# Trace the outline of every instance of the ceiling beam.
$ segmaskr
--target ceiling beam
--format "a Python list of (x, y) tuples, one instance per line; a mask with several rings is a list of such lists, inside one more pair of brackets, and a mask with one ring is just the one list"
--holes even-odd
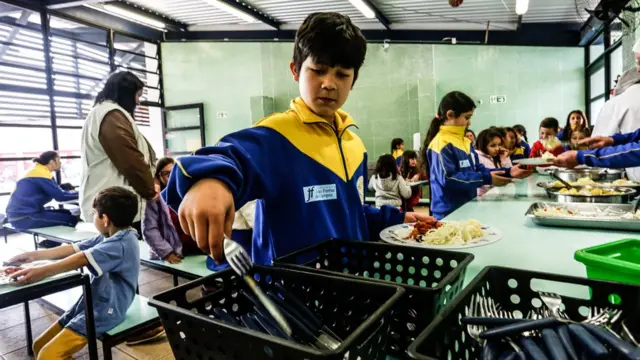
[(368, 0), (362, 0), (365, 4), (369, 6), (373, 11), (377, 20), (388, 30), (390, 29), (390, 25), (391, 23), (388, 19), (375, 5), (372, 1)]
[[(580, 38), (579, 25), (571, 23), (523, 23), (519, 31), (490, 31), (488, 45), (559, 46), (578, 46)], [(393, 42), (402, 43), (442, 43), (445, 38), (456, 38), (457, 44), (484, 44), (486, 32), (481, 30), (395, 30), (362, 30), (363, 34), (369, 43), (381, 43), (388, 39), (393, 47)], [(222, 41), (245, 42), (271, 42), (276, 41), (289, 42), (294, 41), (296, 30), (278, 30), (276, 31), (192, 31), (180, 33), (171, 32), (165, 33), (165, 41)]]
[(109, 0), (45, 0), (44, 2), (49, 9), (60, 9), (69, 7), (80, 6), (90, 4), (103, 3)]
[(243, 2), (239, 2), (234, 0), (216, 0), (251, 16), (264, 23), (272, 27), (277, 30), (280, 26), (280, 22), (252, 7)]
[[(187, 27), (185, 23), (180, 22), (163, 15), (156, 12), (139, 6), (128, 2), (112, 2), (108, 5), (112, 6), (117, 7), (126, 11), (164, 23), (168, 31), (186, 31)], [(99, 4), (96, 8), (100, 6)]]

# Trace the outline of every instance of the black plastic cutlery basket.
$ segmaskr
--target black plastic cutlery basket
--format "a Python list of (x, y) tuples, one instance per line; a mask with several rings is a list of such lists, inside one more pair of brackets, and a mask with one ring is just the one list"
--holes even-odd
[[(518, 316), (526, 316), (530, 311), (546, 308), (539, 297), (538, 291), (547, 291), (552, 286), (554, 292), (562, 296), (562, 305), (571, 320), (581, 321), (586, 318), (590, 307), (619, 309), (628, 316), (634, 316), (638, 312), (640, 304), (640, 286), (594, 280), (583, 278), (500, 267), (487, 267), (451, 302), (419, 336), (409, 348), (409, 355), (414, 359), (424, 360), (447, 359), (453, 360), (460, 359), (480, 359), (481, 347), (468, 333), (465, 325), (461, 325), (461, 318), (466, 316), (473, 296), (481, 296), (490, 298), (507, 310)], [(564, 296), (564, 293), (575, 295), (580, 293), (581, 297)]]
[(323, 273), (344, 276), (352, 279), (363, 278), (381, 283), (393, 282), (405, 288), (406, 293), (397, 305), (392, 320), (391, 332), (387, 344), (387, 353), (396, 356), (405, 356), (408, 347), (441, 309), (456, 296), (462, 287), (467, 266), (474, 258), (472, 254), (371, 242), (338, 240), (330, 240), (277, 259), (274, 264), (295, 269), (314, 269)]
[(234, 317), (239, 317), (253, 310), (253, 305), (241, 292), (252, 292), (244, 280), (229, 269), (185, 284), (154, 296), (148, 302), (157, 309), (176, 359), (220, 360), (227, 359), (241, 360), (272, 359), (292, 360), (307, 359), (384, 359), (384, 352), (389, 331), (390, 318), (395, 304), (405, 292), (401, 287), (275, 267), (254, 266), (251, 275), (265, 292), (281, 286), (300, 300), (328, 328), (343, 341), (336, 350), (321, 350), (216, 319), (216, 311), (224, 311)]

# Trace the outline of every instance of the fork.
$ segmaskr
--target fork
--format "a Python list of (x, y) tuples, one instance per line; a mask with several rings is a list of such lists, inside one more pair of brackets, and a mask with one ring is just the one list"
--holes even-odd
[(241, 275), (244, 280), (255, 294), (260, 301), (282, 329), (288, 336), (291, 336), (292, 332), (291, 328), (286, 320), (275, 304), (268, 298), (248, 273), (253, 266), (252, 260), (242, 246), (225, 235), (223, 247), (225, 256), (231, 268), (239, 275)]
[[(475, 325), (467, 324), (467, 331), (472, 338), (481, 345), (482, 353), (480, 359), (497, 359), (499, 351), (494, 343), (488, 341), (480, 338), (480, 333), (486, 329), (485, 327), (479, 325)], [(470, 316), (483, 316), (483, 312), (481, 310), (481, 298), (477, 295), (473, 295), (471, 298), (471, 304), (469, 310)]]

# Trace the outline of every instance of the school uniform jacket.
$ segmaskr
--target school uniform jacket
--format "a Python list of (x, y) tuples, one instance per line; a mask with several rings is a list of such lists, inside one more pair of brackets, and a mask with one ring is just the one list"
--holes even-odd
[(640, 166), (640, 128), (634, 132), (630, 133), (613, 135), (614, 142), (614, 146), (607, 147), (599, 149), (591, 150), (578, 151), (577, 156), (578, 163), (593, 167), (618, 168), (631, 168)]
[(216, 178), (227, 184), (233, 195), (236, 208), (242, 207), (248, 200), (261, 199), (256, 210), (252, 257), (257, 264), (271, 264), (273, 259), (330, 238), (361, 240), (377, 239), (379, 233), (384, 227), (401, 223), (405, 214), (390, 207), (379, 209), (363, 205), (367, 171), (367, 155), (363, 142), (351, 129), (356, 126), (349, 114), (340, 110), (335, 113), (335, 126), (314, 114), (299, 97), (292, 102), (290, 110), (264, 119), (251, 128), (242, 130), (224, 137), (216, 146), (202, 148), (193, 154), (177, 160), (177, 169), (173, 171), (163, 196), (172, 208), (177, 209), (183, 197), (194, 183), (203, 178)]
[(59, 187), (53, 179), (52, 174), (46, 166), (36, 163), (34, 167), (27, 172), (24, 177), (17, 182), (16, 187), (10, 198), (6, 209), (9, 219), (15, 219), (19, 217), (44, 211), (44, 205), (50, 202), (54, 199), (60, 202), (78, 200), (78, 193), (66, 191)]
[[(440, 130), (427, 149), (427, 157), (429, 165), (431, 193), (431, 208), (434, 218), (442, 219), (467, 202), (475, 198), (477, 193), (477, 189), (484, 185), (490, 185), (492, 181), (490, 170), (481, 164), (478, 155), (471, 145), (471, 141), (464, 137), (465, 127), (461, 126), (441, 126)], [(507, 169), (492, 169), (496, 170), (505, 170), (508, 175)]]

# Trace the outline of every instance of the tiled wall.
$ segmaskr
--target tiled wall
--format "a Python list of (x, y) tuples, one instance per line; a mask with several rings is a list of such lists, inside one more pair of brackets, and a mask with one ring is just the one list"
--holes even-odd
[[(344, 108), (351, 114), (360, 127), (359, 134), (363, 139), (372, 159), (389, 151), (390, 139), (401, 136), (411, 146), (411, 134), (420, 131), (424, 135), (441, 97), (448, 91), (461, 90), (481, 102), (474, 116), (472, 128), (477, 131), (492, 125), (512, 125), (521, 122), (534, 136), (541, 118), (553, 116), (564, 122), (567, 113), (575, 108), (584, 109), (583, 48), (500, 47), (496, 46), (446, 45), (409, 45), (393, 44), (386, 50), (379, 44), (370, 44), (365, 63), (358, 80)], [(163, 44), (163, 70), (166, 105), (205, 102), (207, 142), (211, 144), (227, 133), (249, 126), (269, 110), (282, 111), (287, 110), (290, 99), (298, 95), (297, 84), (292, 79), (288, 66), (292, 52), (292, 43), (167, 43)], [(489, 104), (490, 95), (506, 95), (508, 101), (503, 104)], [(225, 118), (217, 118), (219, 111), (229, 115)]]

